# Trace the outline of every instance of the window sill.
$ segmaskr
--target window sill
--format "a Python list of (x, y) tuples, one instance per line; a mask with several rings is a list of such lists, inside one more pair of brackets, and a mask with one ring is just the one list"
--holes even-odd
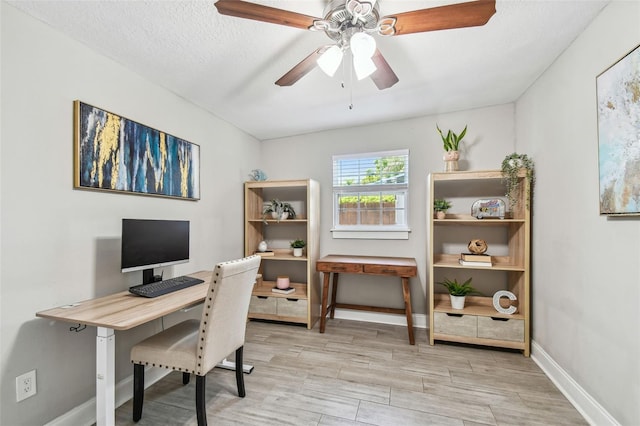
[(409, 237), (410, 229), (398, 230), (341, 230), (331, 229), (333, 239), (365, 239), (388, 240), (407, 240)]

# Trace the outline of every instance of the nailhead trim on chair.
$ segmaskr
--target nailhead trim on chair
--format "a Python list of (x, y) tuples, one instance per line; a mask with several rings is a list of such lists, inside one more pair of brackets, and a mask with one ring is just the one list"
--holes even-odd
[[(161, 364), (155, 365), (157, 364), (151, 364), (153, 368), (154, 367), (169, 369), (171, 369), (175, 371), (186, 372), (193, 373), (191, 374), (196, 374), (195, 370), (184, 369), (184, 370), (180, 367), (175, 367), (165, 366)], [(143, 363), (134, 361), (130, 361), (134, 364), (143, 365)], [(144, 362), (144, 365), (149, 365), (149, 362)]]

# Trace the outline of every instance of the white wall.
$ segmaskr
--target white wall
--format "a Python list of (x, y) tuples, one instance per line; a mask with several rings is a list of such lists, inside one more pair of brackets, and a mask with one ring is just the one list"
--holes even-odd
[[(121, 217), (186, 219), (191, 221), (191, 263), (165, 270), (176, 275), (202, 269), (211, 269), (216, 262), (242, 255), (242, 183), (251, 169), (257, 167), (261, 144), (235, 128), (35, 20), (1, 2), (2, 76), (1, 125), (1, 294), (2, 352), (1, 425), (37, 425), (52, 420), (95, 396), (95, 327), (79, 333), (69, 332), (69, 325), (34, 318), (37, 311), (125, 289), (141, 278), (141, 273), (121, 274), (119, 270), (119, 242)], [(199, 144), (201, 148), (201, 200), (197, 202), (72, 189), (72, 102), (75, 98)], [(117, 381), (132, 374), (128, 355), (131, 344), (160, 329), (160, 321), (128, 332), (116, 333)], [(32, 369), (37, 371), (37, 395), (20, 403), (15, 402), (15, 377)]]
[[(385, 123), (361, 127), (342, 129), (267, 141), (263, 142), (261, 164), (269, 178), (286, 179), (310, 177), (319, 181), (321, 190), (321, 255), (351, 253), (366, 255), (390, 255), (415, 257), (418, 263), (418, 277), (411, 280), (411, 294), (414, 313), (425, 314), (427, 277), (427, 232), (426, 219), (432, 210), (426, 206), (428, 173), (443, 171), (442, 142), (436, 128), (436, 122), (443, 129), (452, 129), (458, 133), (468, 124), (468, 135), (464, 138), (461, 168), (468, 170), (499, 169), (502, 159), (513, 151), (515, 140), (514, 117), (514, 104), (491, 107)], [(330, 230), (332, 226), (332, 155), (397, 149), (408, 148), (410, 152), (410, 165), (409, 222), (411, 232), (408, 240), (355, 240), (333, 239)], [(340, 279), (349, 284), (340, 286), (340, 299), (346, 303), (356, 303), (403, 308), (403, 301), (400, 286), (389, 285), (389, 278), (379, 277), (346, 275)], [(426, 333), (419, 333), (417, 339), (426, 342)]]
[[(640, 293), (640, 218), (610, 218), (599, 216), (597, 115), (596, 108), (596, 76), (640, 43), (640, 2), (613, 1), (522, 97), (516, 104), (517, 149), (533, 156), (537, 169), (533, 223), (533, 339), (576, 383), (622, 425), (634, 425), (640, 422)], [(595, 413), (586, 413), (597, 424), (604, 424)]]

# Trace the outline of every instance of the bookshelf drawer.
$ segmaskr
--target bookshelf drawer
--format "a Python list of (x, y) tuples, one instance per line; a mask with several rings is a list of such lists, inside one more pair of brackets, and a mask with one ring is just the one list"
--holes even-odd
[(277, 316), (298, 317), (307, 317), (307, 299), (296, 299), (278, 298), (277, 303)]
[(274, 314), (275, 316), (277, 309), (276, 307), (277, 303), (277, 298), (273, 297), (257, 296), (252, 296), (250, 301), (249, 312), (251, 313)]
[(478, 319), (475, 315), (450, 314), (439, 312), (434, 312), (434, 329), (435, 333), (468, 337), (477, 337)]
[(478, 317), (478, 337), (499, 340), (512, 341), (516, 341), (520, 342), (524, 341), (524, 321), (517, 319), (510, 319), (486, 317)]

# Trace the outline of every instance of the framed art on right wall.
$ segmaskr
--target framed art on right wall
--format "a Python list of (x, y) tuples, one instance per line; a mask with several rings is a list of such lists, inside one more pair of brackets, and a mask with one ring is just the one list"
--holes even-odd
[(640, 44), (596, 77), (597, 98), (598, 132), (599, 192), (600, 215), (640, 215)]

